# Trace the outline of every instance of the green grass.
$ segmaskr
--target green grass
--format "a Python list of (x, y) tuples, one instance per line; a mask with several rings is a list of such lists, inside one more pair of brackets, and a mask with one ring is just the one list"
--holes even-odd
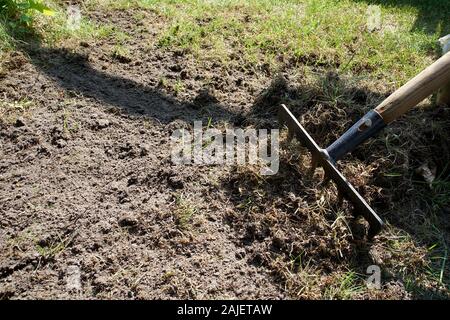
[[(111, 1), (90, 0), (89, 7), (103, 5), (117, 9), (134, 8), (150, 8), (169, 21), (166, 28), (157, 41), (161, 47), (180, 48), (190, 51), (199, 59), (217, 60), (225, 64), (236, 56), (243, 56), (245, 61), (251, 65), (262, 61), (274, 66), (280, 56), (285, 56), (305, 64), (334, 67), (342, 71), (361, 74), (369, 74), (373, 77), (381, 77), (388, 82), (402, 82), (414, 75), (432, 60), (431, 56), (436, 49), (438, 37), (448, 30), (443, 30), (442, 25), (433, 33), (414, 25), (424, 6), (412, 5), (381, 5), (382, 25), (380, 30), (369, 32), (366, 28), (368, 3), (361, 1), (312, 0), (296, 1), (292, 0), (282, 1), (265, 0), (239, 1), (235, 0), (223, 1), (174, 0), (170, 1), (153, 0)], [(429, 24), (443, 20), (443, 16), (429, 15)], [(440, 9), (450, 11), (450, 3), (445, 4), (439, 3)], [(432, 7), (438, 1), (425, 1)]]
[[(280, 59), (295, 61), (303, 64), (327, 67), (350, 73), (384, 79), (388, 83), (398, 84), (405, 81), (431, 62), (437, 47), (437, 38), (450, 30), (445, 24), (445, 12), (450, 12), (450, 2), (430, 1), (402, 1), (397, 5), (393, 2), (350, 0), (286, 0), (282, 1), (266, 0), (252, 0), (248, 1), (232, 0), (217, 1), (201, 0), (88, 0), (83, 3), (82, 10), (114, 10), (136, 8), (150, 9), (166, 20), (166, 27), (156, 40), (160, 47), (179, 48), (189, 51), (199, 59), (214, 60), (226, 65), (237, 57), (242, 57), (249, 67), (257, 67), (264, 63), (276, 69)], [(108, 37), (117, 32), (112, 26), (95, 24), (83, 18), (80, 30), (71, 31), (65, 26), (66, 16), (65, 9), (56, 2), (45, 1), (56, 11), (55, 17), (39, 17), (37, 26), (46, 42), (54, 44), (64, 39), (79, 39)], [(382, 15), (381, 29), (370, 32), (366, 29), (368, 4), (380, 4)], [(0, 47), (2, 51), (11, 48), (11, 42), (3, 24), (0, 28)], [(438, 8), (441, 13), (423, 14), (428, 7)], [(430, 32), (430, 25), (436, 25), (434, 32)]]
[(102, 24), (93, 22), (83, 15), (80, 22), (79, 28), (71, 29), (67, 23), (68, 17), (65, 6), (63, 6), (56, 1), (50, 1), (48, 0), (44, 2), (54, 11), (54, 16), (47, 16), (36, 13), (29, 14), (33, 17), (33, 22), (30, 28), (12, 28), (8, 20), (4, 15), (0, 13), (0, 57), (17, 48), (17, 45), (34, 41), (40, 42), (42, 45), (53, 46), (57, 46), (63, 42), (74, 41), (78, 41), (97, 40), (112, 37), (116, 39), (118, 43), (124, 42), (127, 37), (123, 31), (119, 30), (112, 24)]
[(64, 242), (62, 240), (61, 242), (57, 242), (53, 243), (48, 246), (44, 246), (36, 245), (36, 249), (40, 256), (45, 259), (50, 259), (56, 256), (60, 253), (65, 250), (66, 246)]
[(430, 201), (432, 205), (434, 210), (439, 210), (446, 206), (450, 206), (450, 176), (445, 179), (438, 179), (433, 182), (431, 186), (431, 191), (429, 195)]
[(6, 18), (2, 16), (0, 16), (0, 53), (6, 50), (9, 50), (13, 48), (12, 44), (12, 40), (11, 37), (8, 32), (6, 26)]
[(114, 46), (114, 47), (111, 54), (112, 56), (113, 57), (119, 60), (125, 60), (130, 59), (130, 53), (129, 49), (125, 46), (120, 44), (118, 44)]
[(364, 279), (359, 275), (353, 271), (349, 271), (337, 277), (337, 279), (333, 283), (333, 285), (327, 287), (323, 295), (324, 299), (328, 299), (333, 300), (337, 299), (342, 300), (346, 300), (351, 299), (365, 290)]
[(33, 225), (28, 227), (23, 230), (15, 237), (8, 239), (7, 243), (10, 250), (14, 250), (16, 248), (21, 251), (25, 251), (31, 248), (37, 252), (41, 258), (46, 259), (51, 259), (58, 255), (65, 250), (72, 240), (72, 236), (63, 239), (58, 236), (57, 239), (52, 239), (49, 243), (45, 243), (40, 244), (39, 239), (40, 233), (38, 225)]

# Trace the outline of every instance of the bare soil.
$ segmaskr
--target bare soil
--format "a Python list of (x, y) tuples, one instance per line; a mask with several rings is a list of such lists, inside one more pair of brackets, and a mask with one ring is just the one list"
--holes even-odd
[[(318, 298), (350, 268), (364, 274), (366, 267), (374, 263), (394, 271), (396, 262), (404, 258), (402, 251), (395, 256), (385, 250), (387, 238), (382, 235), (372, 242), (363, 239), (364, 221), (353, 222), (353, 235), (341, 220), (332, 225), (339, 210), (347, 217), (351, 215), (350, 205), (327, 208), (336, 198), (334, 187), (318, 188), (317, 182), (304, 174), (302, 153), (283, 152), (279, 175), (261, 178), (253, 167), (177, 166), (170, 161), (170, 135), (174, 129), (192, 127), (194, 120), (212, 121), (219, 128), (224, 126), (277, 128), (275, 107), (282, 102), (288, 103), (322, 145), (328, 143), (386, 94), (348, 87), (349, 105), (338, 106), (343, 112), (323, 102), (323, 95), (303, 81), (301, 65), (285, 60), (278, 76), (264, 66), (246, 66), (237, 55), (230, 65), (223, 66), (213, 62), (199, 62), (186, 51), (162, 49), (148, 43), (161, 23), (152, 12), (143, 11), (149, 24), (135, 24), (131, 11), (93, 12), (91, 19), (113, 23), (130, 36), (126, 43), (130, 56), (112, 55), (114, 41), (109, 39), (92, 42), (68, 43), (62, 48), (48, 48), (35, 43), (14, 54), (7, 63), (9, 71), (0, 78), (0, 94), (5, 102), (29, 100), (31, 106), (4, 113), (0, 128), (0, 298), (128, 298), (132, 299), (209, 298)], [(418, 205), (413, 195), (403, 193), (409, 188), (384, 177), (387, 168), (407, 170), (430, 156), (440, 171), (449, 160), (448, 133), (424, 130), (411, 143), (419, 142), (408, 168), (398, 156), (393, 160), (381, 139), (374, 142), (370, 148), (354, 152), (344, 169), (363, 194), (390, 223), (414, 235), (416, 231), (405, 222), (416, 223), (409, 209)], [(383, 290), (374, 292), (362, 291), (356, 298), (411, 298), (400, 275), (388, 272), (384, 277)], [(412, 118), (448, 118), (448, 110), (413, 112)], [(422, 251), (412, 247), (406, 262), (422, 266), (426, 260)], [(443, 211), (438, 218), (448, 237), (448, 213)], [(409, 125), (406, 120), (395, 125), (389, 133), (403, 132)], [(446, 291), (431, 283), (424, 291), (448, 295)], [(284, 145), (284, 149), (302, 151), (295, 143)], [(325, 78), (332, 84), (341, 80), (329, 73)], [(175, 81), (183, 81), (183, 90), (173, 89)], [(391, 217), (392, 208), (409, 208)]]

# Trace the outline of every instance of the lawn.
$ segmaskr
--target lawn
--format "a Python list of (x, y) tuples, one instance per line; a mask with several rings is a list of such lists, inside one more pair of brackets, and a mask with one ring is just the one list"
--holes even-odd
[[(435, 107), (433, 95), (341, 162), (342, 170), (387, 223), (385, 230), (372, 241), (361, 240), (359, 234), (365, 223), (352, 220), (350, 204), (336, 205), (335, 186), (322, 187), (304, 174), (308, 160), (299, 144), (283, 141), (279, 175), (264, 177), (252, 166), (175, 167), (170, 163), (169, 134), (178, 127), (191, 128), (195, 119), (221, 130), (231, 127), (277, 128), (276, 107), (282, 103), (288, 105), (322, 146), (331, 143), (358, 118), (439, 57), (441, 49), (437, 39), (450, 33), (450, 2), (437, 0), (382, 1), (374, 0), (247, 0), (94, 0), (76, 1), (82, 17), (76, 27), (69, 25), (66, 1), (44, 1), (54, 12), (53, 16), (34, 13), (32, 28), (13, 27), (5, 15), (0, 15), (0, 180), (0, 208), (5, 220), (0, 222), (0, 298), (208, 298), (381, 299), (449, 299), (450, 271), (448, 260), (450, 189), (449, 109)], [(382, 289), (370, 289), (366, 287), (367, 267), (377, 264), (382, 270)], [(79, 270), (81, 285), (66, 289), (67, 270)]]

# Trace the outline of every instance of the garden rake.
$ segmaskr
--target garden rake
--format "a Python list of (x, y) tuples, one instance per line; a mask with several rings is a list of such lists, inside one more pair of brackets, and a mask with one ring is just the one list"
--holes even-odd
[(374, 136), (390, 123), (415, 106), (442, 86), (450, 81), (450, 52), (443, 56), (384, 100), (381, 104), (367, 113), (333, 143), (325, 149), (321, 149), (296, 118), (285, 105), (281, 105), (279, 112), (280, 125), (284, 124), (288, 127), (290, 137), (295, 138), (305, 146), (312, 153), (312, 162), (311, 166), (313, 171), (319, 166), (323, 168), (326, 181), (333, 180), (338, 188), (339, 199), (346, 198), (353, 204), (355, 217), (361, 215), (369, 222), (368, 238), (372, 238), (383, 228), (383, 222), (376, 213), (337, 168), (336, 162), (369, 138)]

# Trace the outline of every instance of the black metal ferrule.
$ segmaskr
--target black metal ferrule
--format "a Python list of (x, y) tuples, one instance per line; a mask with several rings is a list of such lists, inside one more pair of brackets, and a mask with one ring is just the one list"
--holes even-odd
[(386, 125), (383, 119), (379, 113), (374, 110), (371, 110), (366, 114), (349, 129), (340, 137), (326, 149), (328, 154), (332, 160), (336, 161), (342, 158), (343, 156), (352, 151), (359, 145), (382, 130)]

